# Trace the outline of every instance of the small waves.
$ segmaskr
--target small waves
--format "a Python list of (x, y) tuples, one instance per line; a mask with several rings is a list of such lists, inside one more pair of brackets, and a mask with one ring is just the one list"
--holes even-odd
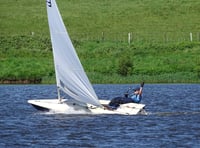
[[(199, 147), (200, 144), (199, 139), (200, 135), (198, 131), (200, 130), (200, 104), (199, 100), (200, 92), (200, 85), (182, 84), (181, 85), (175, 84), (146, 84), (144, 91), (143, 102), (146, 106), (147, 115), (126, 116), (120, 115), (97, 115), (91, 114), (83, 110), (79, 110), (71, 108), (66, 112), (41, 112), (36, 110), (26, 102), (30, 98), (49, 98), (56, 95), (56, 86), (52, 85), (4, 85), (0, 86), (0, 116), (1, 118), (0, 123), (1, 132), (0, 147), (54, 147), (58, 148), (69, 147), (99, 147), (100, 144), (103, 147), (167, 147)], [(94, 85), (100, 98), (112, 98), (124, 93), (124, 90), (130, 86), (128, 85)]]

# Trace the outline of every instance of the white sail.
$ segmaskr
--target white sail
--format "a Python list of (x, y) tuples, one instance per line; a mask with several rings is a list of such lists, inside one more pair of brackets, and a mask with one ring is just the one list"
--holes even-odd
[(47, 9), (49, 26), (50, 30), (51, 40), (52, 43), (54, 60), (56, 76), (57, 85), (60, 89), (73, 98), (81, 102), (86, 103), (92, 104), (96, 106), (101, 106), (101, 105), (93, 88), (87, 77), (78, 57), (70, 39), (60, 14), (55, 0), (47, 0)]

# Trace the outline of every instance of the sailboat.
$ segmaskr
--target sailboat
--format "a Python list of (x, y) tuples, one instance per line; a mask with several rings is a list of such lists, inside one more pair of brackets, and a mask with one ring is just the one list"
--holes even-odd
[[(143, 110), (145, 105), (143, 104), (130, 103), (121, 105), (116, 109), (112, 110), (105, 107), (110, 101), (108, 100), (99, 100), (84, 70), (66, 29), (62, 19), (55, 0), (47, 0), (46, 3), (48, 17), (48, 21), (50, 32), (51, 40), (53, 51), (54, 65), (55, 69), (57, 90), (58, 94), (58, 98), (54, 99), (46, 99), (28, 100), (28, 103), (35, 107), (37, 109), (47, 111), (52, 111), (60, 113), (67, 113), (72, 110), (83, 113), (82, 110), (84, 113), (99, 114), (113, 114), (134, 115), (139, 113)], [(70, 97), (68, 99), (64, 99), (60, 94), (64, 94)]]

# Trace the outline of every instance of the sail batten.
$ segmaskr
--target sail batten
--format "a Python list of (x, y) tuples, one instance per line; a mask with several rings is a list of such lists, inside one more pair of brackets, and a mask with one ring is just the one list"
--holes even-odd
[(101, 106), (101, 105), (95, 92), (86, 74), (78, 57), (74, 47), (70, 39), (64, 24), (63, 22), (55, 0), (47, 0), (47, 10), (50, 33), (53, 51), (54, 63), (55, 70), (56, 74), (56, 78), (57, 86), (60, 88), (67, 94), (78, 101), (82, 102), (83, 103), (87, 103), (92, 104), (96, 106)]

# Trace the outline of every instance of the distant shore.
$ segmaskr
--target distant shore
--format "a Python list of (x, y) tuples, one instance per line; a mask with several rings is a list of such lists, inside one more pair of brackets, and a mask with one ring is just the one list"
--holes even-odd
[[(150, 83), (200, 83), (200, 33), (199, 29), (200, 23), (200, 0), (191, 1), (181, 0), (173, 1), (137, 0), (131, 1), (127, 0), (123, 1), (117, 0), (106, 1), (94, 0), (85, 0), (83, 1), (58, 1), (59, 10), (66, 26), (67, 30), (83, 66), (91, 83), (95, 84), (110, 83), (114, 84), (137, 83), (143, 81)], [(56, 84), (51, 43), (49, 33), (45, 2), (21, 0), (19, 1), (1, 1), (0, 45), (0, 84)]]
[[(200, 83), (200, 42), (161, 43), (144, 43), (136, 42), (129, 45), (126, 43), (105, 42), (87, 41), (83, 42), (77, 41), (73, 41), (75, 47), (78, 55), (91, 83), (112, 83), (112, 84), (134, 83), (144, 81), (151, 83)], [(55, 83), (55, 76), (53, 58), (51, 46), (49, 38), (43, 38), (28, 36), (20, 36), (8, 37), (1, 37), (2, 41), (0, 53), (0, 83), (4, 84), (31, 83)], [(31, 45), (26, 43), (31, 42)]]

